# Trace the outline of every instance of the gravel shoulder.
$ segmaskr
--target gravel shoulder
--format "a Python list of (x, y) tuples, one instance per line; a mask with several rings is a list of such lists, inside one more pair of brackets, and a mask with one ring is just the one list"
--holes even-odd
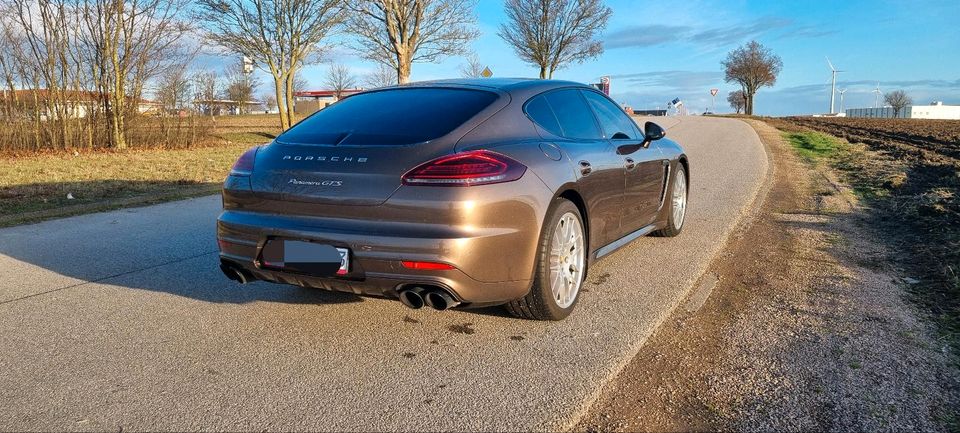
[(615, 380), (609, 382), (595, 405), (575, 428), (582, 431), (700, 431), (713, 430), (948, 431), (957, 429), (960, 394), (956, 357), (917, 307), (904, 299), (905, 280), (882, 259), (889, 251), (864, 227), (858, 200), (828, 169), (802, 164), (783, 141), (779, 131), (759, 121), (748, 120), (764, 142), (772, 159), (773, 180), (755, 216), (744, 223), (695, 289)]

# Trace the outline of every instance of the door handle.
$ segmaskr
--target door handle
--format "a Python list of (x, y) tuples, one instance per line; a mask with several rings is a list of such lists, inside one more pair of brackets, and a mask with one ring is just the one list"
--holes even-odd
[(581, 174), (585, 176), (589, 175), (592, 171), (592, 167), (590, 163), (587, 161), (583, 160), (579, 162)]
[(636, 165), (635, 161), (631, 158), (626, 158), (625, 161), (625, 167), (627, 171), (632, 171), (636, 166)]

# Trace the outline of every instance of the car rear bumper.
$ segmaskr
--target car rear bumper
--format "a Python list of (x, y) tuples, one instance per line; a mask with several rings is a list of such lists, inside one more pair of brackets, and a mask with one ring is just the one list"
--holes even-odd
[[(280, 216), (230, 210), (222, 213), (218, 220), (218, 239), (221, 260), (230, 265), (242, 268), (258, 280), (354, 293), (371, 296), (396, 297), (399, 290), (419, 286), (425, 286), (444, 289), (465, 305), (480, 306), (500, 304), (524, 296), (530, 289), (534, 253), (529, 246), (537, 244), (538, 230), (487, 229), (426, 225), (386, 223), (372, 225), (368, 222), (328, 218)], [(296, 239), (317, 242), (348, 249), (350, 253), (350, 269), (346, 275), (330, 278), (280, 271), (262, 267), (259, 259), (263, 244), (270, 238)], [(448, 270), (418, 270), (405, 268), (401, 261), (420, 261), (446, 263), (456, 268)]]

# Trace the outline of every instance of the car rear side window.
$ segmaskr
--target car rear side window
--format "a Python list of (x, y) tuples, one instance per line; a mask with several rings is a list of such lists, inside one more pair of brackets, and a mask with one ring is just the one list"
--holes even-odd
[[(583, 94), (596, 114), (606, 138), (615, 138), (634, 139), (639, 138), (639, 130), (633, 120), (628, 117), (621, 107), (611, 101), (607, 98), (593, 91), (584, 91)], [(622, 134), (626, 136), (614, 136), (617, 134)]]
[(563, 131), (552, 108), (543, 95), (540, 95), (530, 100), (527, 104), (525, 108), (527, 115), (537, 124), (551, 133), (558, 136), (564, 136)]
[(579, 139), (597, 139), (602, 138), (602, 134), (598, 127), (593, 114), (578, 90), (574, 89), (569, 89), (550, 92), (544, 95), (556, 116), (565, 137)]
[(283, 143), (329, 145), (367, 145), (398, 146), (430, 141), (448, 134), (491, 104), (499, 96), (490, 92), (465, 89), (433, 88), (401, 88), (359, 94), (349, 97), (314, 114), (279, 136), (276, 141)]

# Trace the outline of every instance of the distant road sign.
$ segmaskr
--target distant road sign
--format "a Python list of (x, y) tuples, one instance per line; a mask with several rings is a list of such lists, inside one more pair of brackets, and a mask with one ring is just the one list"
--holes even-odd
[(611, 82), (609, 77), (608, 76), (604, 76), (602, 77), (601, 78), (601, 83), (600, 90), (605, 94), (609, 96), (610, 94), (610, 84)]
[(485, 78), (489, 78), (493, 76), (493, 73), (489, 67), (485, 67), (485, 69), (481, 72), (481, 76)]
[(719, 89), (713, 88), (715, 89), (711, 89), (710, 92), (711, 96), (716, 96), (718, 93)]

